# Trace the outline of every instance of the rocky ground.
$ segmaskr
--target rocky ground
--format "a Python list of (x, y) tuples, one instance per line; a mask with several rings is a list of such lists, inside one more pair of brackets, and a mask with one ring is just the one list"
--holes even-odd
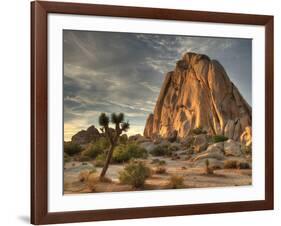
[[(238, 142), (230, 139), (220, 142), (212, 142), (207, 134), (198, 134), (180, 141), (178, 140), (171, 142), (165, 139), (151, 140), (143, 137), (139, 135), (132, 138), (137, 143), (144, 148), (150, 153), (147, 158), (142, 160), (153, 172), (149, 178), (145, 182), (145, 186), (140, 190), (167, 189), (171, 188), (169, 185), (171, 176), (175, 175), (180, 176), (183, 180), (183, 184), (182, 188), (192, 188), (215, 187), (234, 186), (251, 185), (252, 181), (251, 158), (251, 153)], [(95, 167), (95, 160), (81, 162), (72, 160), (64, 164), (64, 188), (65, 194), (78, 193), (84, 193), (93, 192), (89, 187), (87, 181), (81, 181), (81, 172), (88, 172), (95, 169), (97, 176), (102, 168), (100, 167)], [(120, 183), (118, 178), (119, 172), (123, 170), (126, 164), (110, 164), (106, 177), (111, 181), (98, 182), (94, 192), (109, 192), (137, 190), (128, 185), (124, 185)], [(155, 148), (161, 146), (168, 146), (172, 151), (169, 156), (154, 156), (151, 154)]]

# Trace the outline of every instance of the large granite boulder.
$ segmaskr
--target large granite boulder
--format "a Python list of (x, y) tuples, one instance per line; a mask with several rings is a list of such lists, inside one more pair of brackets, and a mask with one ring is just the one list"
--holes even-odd
[(182, 138), (192, 133), (192, 129), (201, 128), (211, 134), (219, 134), (224, 135), (233, 140), (239, 140), (241, 135), (246, 127), (251, 127), (251, 108), (241, 95), (236, 87), (230, 80), (223, 66), (216, 60), (212, 60), (208, 57), (204, 55), (188, 52), (182, 58), (176, 65), (175, 69), (167, 74), (161, 88), (153, 113), (148, 116), (144, 132), (144, 136), (151, 138), (156, 135), (164, 137), (168, 137), (173, 131), (177, 131), (177, 137)]
[(201, 134), (194, 136), (193, 147), (194, 145), (194, 151), (196, 152), (200, 152), (207, 149), (208, 145), (208, 141), (207, 136), (206, 134)]
[(194, 162), (199, 160), (213, 158), (211, 159), (223, 160), (225, 158), (223, 149), (223, 145), (219, 143), (215, 143), (217, 144), (213, 144), (208, 147), (207, 150), (204, 151), (198, 154), (192, 159)]
[(226, 156), (236, 156), (236, 157), (241, 155), (242, 154), (241, 150), (241, 146), (240, 143), (230, 139), (224, 142), (224, 152)]

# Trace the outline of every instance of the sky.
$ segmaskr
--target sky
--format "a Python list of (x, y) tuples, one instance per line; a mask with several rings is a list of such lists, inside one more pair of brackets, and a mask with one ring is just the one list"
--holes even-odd
[(102, 111), (108, 114), (123, 112), (130, 123), (129, 135), (138, 133), (142, 134), (148, 114), (152, 113), (163, 81), (167, 72), (171, 71), (175, 68), (175, 64), (185, 52), (194, 52), (207, 55), (212, 59), (216, 59), (222, 64), (231, 80), (235, 84), (246, 101), (251, 105), (252, 61), (252, 43), (250, 39), (239, 39), (166, 35), (89, 31), (63, 30), (64, 80), (64, 139), (69, 141), (74, 134), (83, 129), (87, 129), (91, 124), (99, 128), (98, 117)]

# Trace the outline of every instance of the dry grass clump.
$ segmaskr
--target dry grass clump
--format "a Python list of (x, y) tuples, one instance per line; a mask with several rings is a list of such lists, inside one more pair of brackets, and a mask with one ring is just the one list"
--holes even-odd
[(95, 191), (96, 186), (99, 182), (99, 176), (93, 173), (94, 174), (91, 174), (88, 176), (87, 183), (88, 188), (92, 191)]
[(239, 162), (237, 166), (239, 169), (251, 169), (251, 167), (249, 163), (247, 162)]
[(166, 174), (167, 172), (166, 168), (162, 166), (159, 166), (155, 168), (154, 173), (159, 174)]
[(84, 182), (87, 181), (88, 177), (90, 174), (91, 173), (87, 170), (84, 170), (80, 172), (78, 177), (80, 182)]
[(227, 169), (251, 169), (251, 165), (247, 162), (245, 161), (229, 160), (225, 160), (224, 163), (224, 168)]
[(247, 145), (249, 146), (243, 145), (242, 144), (242, 149), (241, 149), (244, 154), (247, 155), (252, 155), (252, 145)]
[(166, 165), (166, 161), (165, 160), (161, 160), (156, 158), (157, 159), (152, 159), (151, 164), (164, 165)]
[(185, 187), (184, 186), (184, 180), (183, 176), (176, 175), (172, 175), (169, 180), (169, 187), (173, 189), (177, 189)]
[(88, 177), (87, 180), (87, 184), (88, 188), (92, 191), (95, 191), (96, 190), (96, 186), (100, 183), (110, 183), (113, 181), (109, 178), (105, 177), (101, 179), (100, 179), (99, 175), (95, 173), (91, 173)]
[(224, 163), (224, 168), (227, 169), (237, 169), (238, 162), (236, 161), (238, 160), (225, 160)]
[(97, 170), (93, 168), (92, 170), (84, 170), (80, 172), (78, 177), (80, 182), (84, 182), (88, 180), (88, 178), (90, 175), (91, 174), (95, 173), (96, 171)]
[(213, 165), (212, 168), (214, 170), (219, 170), (223, 168), (219, 165)]

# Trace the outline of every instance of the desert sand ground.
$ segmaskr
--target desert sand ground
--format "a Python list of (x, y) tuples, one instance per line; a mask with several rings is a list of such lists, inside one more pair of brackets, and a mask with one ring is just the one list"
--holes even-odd
[[(184, 188), (222, 187), (229, 186), (242, 186), (251, 185), (252, 181), (252, 169), (215, 169), (212, 175), (206, 174), (206, 170), (203, 164), (200, 166), (196, 165), (190, 160), (185, 160), (184, 158), (173, 160), (168, 157), (156, 157), (149, 156), (146, 160), (142, 160), (153, 170), (158, 166), (152, 163), (153, 159), (165, 160), (166, 173), (162, 174), (153, 173), (150, 178), (146, 180), (144, 188), (142, 190), (168, 189), (169, 178), (173, 175), (179, 175), (183, 177), (184, 181)], [(94, 168), (94, 161), (79, 162), (77, 161), (71, 161), (64, 164), (64, 194), (83, 193), (87, 193), (92, 192), (89, 188), (86, 182), (79, 180), (79, 175), (81, 171), (89, 171)], [(95, 188), (95, 192), (106, 192), (129, 191), (136, 190), (128, 185), (124, 185), (120, 184), (118, 178), (119, 172), (124, 169), (124, 164), (111, 164), (107, 172), (107, 177), (111, 179), (111, 182), (99, 182)], [(96, 166), (96, 174), (98, 175), (102, 168)]]

